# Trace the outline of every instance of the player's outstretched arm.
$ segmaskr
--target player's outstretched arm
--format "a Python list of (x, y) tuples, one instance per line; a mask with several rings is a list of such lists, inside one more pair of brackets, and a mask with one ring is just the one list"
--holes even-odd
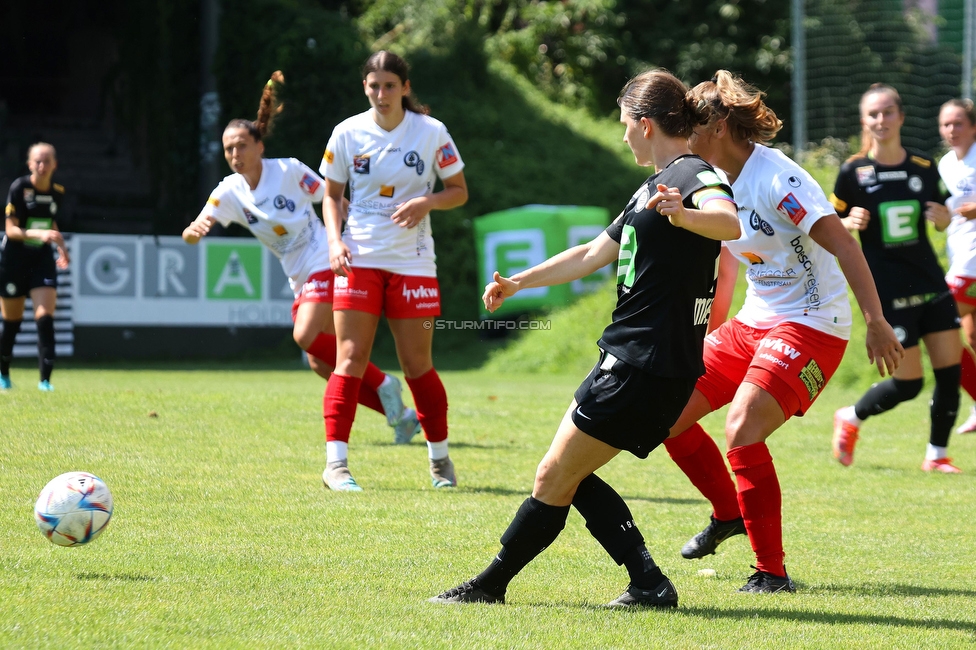
[(562, 252), (531, 268), (506, 278), (495, 272), (493, 281), (486, 286), (483, 299), (486, 308), (490, 312), (495, 311), (506, 299), (522, 289), (561, 284), (585, 277), (615, 260), (619, 251), (619, 243), (610, 238), (605, 231), (593, 240)]
[(217, 220), (203, 214), (201, 214), (183, 230), (182, 237), (187, 244), (194, 244), (198, 243), (200, 239), (208, 234)]
[(881, 377), (895, 373), (904, 355), (904, 350), (893, 330), (884, 318), (881, 303), (873, 277), (859, 245), (845, 228), (835, 213), (822, 218), (815, 223), (810, 233), (813, 239), (836, 257), (857, 301), (867, 326), (865, 342), (869, 361), (875, 364)]

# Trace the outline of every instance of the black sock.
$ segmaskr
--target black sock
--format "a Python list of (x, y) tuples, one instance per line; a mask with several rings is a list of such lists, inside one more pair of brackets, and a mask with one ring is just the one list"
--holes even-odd
[(902, 402), (910, 400), (917, 396), (923, 387), (923, 382), (921, 378), (914, 380), (900, 380), (892, 378), (875, 384), (858, 400), (854, 407), (856, 416), (861, 420), (865, 420), (874, 415), (880, 414), (893, 408)]
[(951, 430), (956, 420), (960, 400), (959, 387), (959, 382), (961, 374), (961, 365), (956, 365), (933, 370), (935, 382), (930, 408), (931, 427), (930, 432), (930, 444), (940, 447), (948, 447)]
[(54, 321), (52, 316), (47, 315), (36, 319), (39, 372), (41, 381), (49, 381), (53, 371), (54, 361), (56, 356), (55, 345), (55, 340)]
[(0, 334), (0, 375), (9, 376), (10, 365), (13, 357), (13, 349), (16, 336), (20, 330), (22, 322), (21, 320), (12, 321), (4, 319), (2, 322), (3, 325), (2, 334)]
[(644, 539), (633, 520), (630, 510), (616, 491), (595, 474), (591, 474), (582, 481), (578, 487), (572, 504), (585, 519), (587, 528), (618, 565), (623, 565), (627, 568), (632, 586), (642, 588), (649, 588), (661, 583), (663, 576), (644, 545)]
[(501, 538), (502, 549), (492, 562), (476, 579), (483, 589), (496, 596), (504, 596), (510, 581), (533, 559), (553, 542), (564, 527), (570, 506), (550, 506), (530, 496), (521, 505), (510, 525)]

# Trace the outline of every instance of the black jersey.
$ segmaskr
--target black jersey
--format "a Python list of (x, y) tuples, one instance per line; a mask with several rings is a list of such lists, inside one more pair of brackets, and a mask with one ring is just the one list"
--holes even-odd
[(852, 207), (859, 206), (869, 211), (871, 216), (866, 228), (859, 232), (862, 249), (873, 275), (881, 300), (887, 305), (896, 299), (912, 298), (941, 293), (947, 290), (944, 275), (929, 241), (924, 214), (927, 202), (945, 203), (947, 195), (941, 184), (937, 168), (931, 157), (908, 151), (904, 162), (898, 165), (882, 165), (867, 157), (858, 157), (842, 164), (831, 199), (840, 217), (846, 217)]
[[(63, 205), (64, 187), (54, 182), (48, 191), (39, 191), (33, 186), (28, 175), (17, 179), (12, 183), (8, 194), (6, 208), (6, 219), (17, 219), (19, 226), (25, 229), (53, 229), (57, 223), (57, 216)], [(53, 248), (36, 239), (22, 240), (10, 240), (5, 235), (1, 246), (2, 254), (0, 260), (4, 265), (19, 264), (32, 261), (44, 256), (53, 256)]]
[(717, 187), (732, 197), (732, 190), (710, 165), (697, 156), (686, 155), (678, 158), (663, 170), (647, 179), (628, 203), (622, 214), (606, 230), (607, 234), (620, 244), (617, 271), (617, 302), (611, 320), (598, 343), (602, 349), (631, 365), (651, 374), (664, 377), (699, 377), (704, 371), (702, 359), (703, 341), (714, 294), (720, 242), (672, 225), (666, 216), (645, 208), (647, 202), (656, 192), (656, 184), (663, 184), (680, 189), (686, 207), (694, 208), (692, 195), (705, 187)]

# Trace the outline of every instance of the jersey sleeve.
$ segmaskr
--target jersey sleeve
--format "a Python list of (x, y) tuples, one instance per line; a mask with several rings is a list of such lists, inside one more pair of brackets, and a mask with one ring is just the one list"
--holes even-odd
[(201, 212), (201, 214), (216, 220), (222, 225), (226, 227), (232, 223), (240, 223), (246, 226), (246, 221), (238, 213), (234, 206), (235, 201), (231, 189), (222, 181), (211, 194)]
[(780, 171), (771, 179), (769, 197), (775, 210), (782, 216), (789, 219), (795, 226), (808, 235), (814, 224), (823, 217), (835, 213), (835, 208), (824, 194), (818, 183), (802, 168), (797, 167)]
[(294, 157), (289, 160), (289, 172), (290, 176), (304, 194), (310, 197), (313, 203), (321, 203), (324, 197), (324, 184), (323, 179), (306, 165)]
[(19, 180), (15, 180), (9, 188), (8, 193), (5, 210), (5, 219), (15, 218), (19, 220), (21, 215), (26, 213), (26, 204), (24, 203), (23, 196), (22, 186)]
[(339, 125), (334, 129), (325, 150), (319, 167), (319, 171), (322, 177), (343, 184), (349, 182), (349, 170), (350, 166), (349, 153)]
[(851, 178), (851, 167), (844, 163), (841, 167), (835, 182), (834, 188), (829, 200), (840, 217), (846, 217), (849, 211), (852, 206), (851, 201), (853, 198)]
[(435, 155), (437, 176), (441, 179), (449, 178), (462, 171), (464, 167), (464, 163), (461, 158), (456, 145), (447, 130), (446, 126), (439, 124), (437, 135), (437, 149)]

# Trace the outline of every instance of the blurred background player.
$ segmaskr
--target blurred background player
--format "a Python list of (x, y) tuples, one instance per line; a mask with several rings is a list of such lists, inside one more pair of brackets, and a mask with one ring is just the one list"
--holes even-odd
[[(946, 279), (959, 311), (965, 344), (961, 359), (961, 385), (972, 398), (976, 399), (976, 366), (973, 355), (976, 348), (976, 326), (973, 315), (976, 310), (976, 219), (976, 132), (976, 111), (970, 99), (953, 99), (942, 105), (939, 115), (939, 132), (949, 150), (939, 162), (938, 171), (950, 196), (946, 203), (952, 216), (947, 231), (947, 248), (950, 264)], [(976, 406), (972, 406), (970, 415), (957, 429), (958, 433), (976, 433)]]
[[(794, 415), (801, 416), (810, 408), (840, 364), (848, 341), (852, 318), (845, 279), (849, 282), (867, 323), (866, 351), (882, 375), (895, 369), (902, 353), (891, 327), (885, 321), (869, 268), (856, 242), (845, 230), (819, 186), (807, 172), (776, 149), (767, 146), (783, 125), (763, 100), (763, 93), (722, 69), (710, 80), (693, 87), (690, 97), (712, 109), (709, 123), (695, 129), (690, 148), (730, 177), (738, 209), (742, 237), (724, 243), (710, 328), (704, 344), (705, 371), (665, 445), (668, 453), (713, 506), (710, 524), (680, 551), (688, 560), (714, 553), (716, 546), (732, 535), (747, 533), (756, 557), (755, 572), (738, 591), (754, 593), (794, 592), (796, 588), (786, 571), (782, 534), (782, 494), (766, 439)], [(718, 446), (698, 423), (701, 417), (730, 403), (725, 424), (727, 456), (736, 480), (732, 483)], [(747, 296), (736, 317), (725, 322), (740, 262), (746, 265)]]
[[(458, 482), (448, 451), (448, 398), (432, 360), (433, 319), (440, 314), (440, 294), (437, 280), (430, 211), (451, 209), (466, 203), (468, 195), (461, 156), (445, 125), (429, 116), (427, 108), (412, 100), (407, 63), (397, 55), (382, 50), (369, 57), (362, 70), (363, 88), (372, 108), (341, 122), (332, 133), (320, 167), (326, 186), (323, 211), (329, 234), (331, 267), (336, 275), (334, 304), (338, 351), (336, 369), (329, 381), (326, 396), (327, 463), (323, 480), (333, 490), (360, 490), (348, 467), (348, 441), (356, 410), (356, 398), (368, 362), (381, 314), (385, 315), (395, 342), (397, 354), (427, 441), (430, 475), (434, 487), (454, 487)], [(347, 209), (343, 199), (347, 184), (351, 190)], [(433, 191), (438, 178), (444, 188)]]
[(524, 501), (501, 539), (502, 549), (488, 567), (476, 577), (429, 600), (436, 603), (503, 602), (508, 584), (520, 570), (554, 541), (565, 525), (570, 505), (577, 507), (588, 529), (618, 565), (625, 565), (631, 581), (626, 591), (608, 605), (614, 607), (677, 607), (678, 591), (653, 560), (625, 502), (613, 488), (593, 473), (625, 450), (643, 459), (665, 439), (702, 373), (702, 344), (715, 285), (719, 240), (740, 236), (730, 187), (711, 167), (688, 149), (688, 136), (705, 119), (699, 104), (686, 99), (687, 88), (667, 71), (655, 70), (640, 74), (625, 85), (618, 100), (625, 136), (639, 166), (654, 166), (655, 172), (633, 195), (619, 217), (598, 237), (506, 279), (496, 272), (482, 299), (491, 312), (519, 290), (568, 282), (585, 276), (617, 259), (617, 301), (611, 320), (598, 343), (602, 355), (578, 389), (536, 474), (532, 495)]
[[(229, 122), (222, 135), (225, 159), (235, 174), (226, 177), (214, 190), (200, 214), (184, 231), (182, 236), (187, 243), (194, 244), (209, 233), (216, 221), (226, 226), (235, 222), (246, 228), (280, 260), (296, 298), (292, 310), (294, 341), (309, 354), (314, 370), (327, 377), (335, 363), (336, 343), (331, 307), (334, 278), (329, 266), (326, 229), (311, 205), (322, 200), (325, 185), (320, 177), (297, 159), (263, 159), (264, 139), (270, 131), (273, 119), (280, 110), (275, 97), (275, 85), (285, 81), (279, 70), (264, 88), (256, 120), (234, 119)], [(402, 405), (399, 381), (368, 362), (358, 400), (366, 406), (385, 415), (397, 438), (408, 441), (417, 430), (416, 412)]]
[(833, 452), (840, 463), (850, 466), (863, 422), (917, 396), (923, 385), (923, 368), (919, 341), (924, 342), (936, 378), (930, 406), (930, 437), (921, 468), (925, 471), (960, 472), (946, 456), (949, 438), (959, 407), (960, 364), (962, 349), (959, 333), (959, 313), (927, 234), (927, 221), (942, 232), (951, 224), (936, 164), (929, 156), (903, 148), (900, 133), (905, 117), (899, 93), (889, 85), (873, 84), (860, 100), (860, 117), (863, 129), (861, 150), (842, 164), (831, 199), (846, 228), (859, 233), (861, 246), (875, 280), (887, 321), (893, 326), (905, 350), (905, 359), (891, 378), (873, 385), (854, 405), (839, 409), (834, 417)]
[[(57, 268), (68, 268), (69, 256), (56, 220), (64, 201), (64, 187), (51, 181), (57, 166), (56, 150), (52, 145), (41, 142), (29, 147), (27, 162), (30, 173), (15, 180), (9, 190), (6, 207), (5, 233), (0, 246), (0, 307), (3, 328), (0, 337), (0, 389), (11, 389), (10, 367), (15, 339), (21, 327), (27, 294), (31, 297), (36, 325), (40, 379), (37, 389), (48, 392), (55, 390), (50, 382), (56, 355), (55, 346), (54, 317), (57, 295)], [(55, 247), (58, 255), (55, 260)]]

